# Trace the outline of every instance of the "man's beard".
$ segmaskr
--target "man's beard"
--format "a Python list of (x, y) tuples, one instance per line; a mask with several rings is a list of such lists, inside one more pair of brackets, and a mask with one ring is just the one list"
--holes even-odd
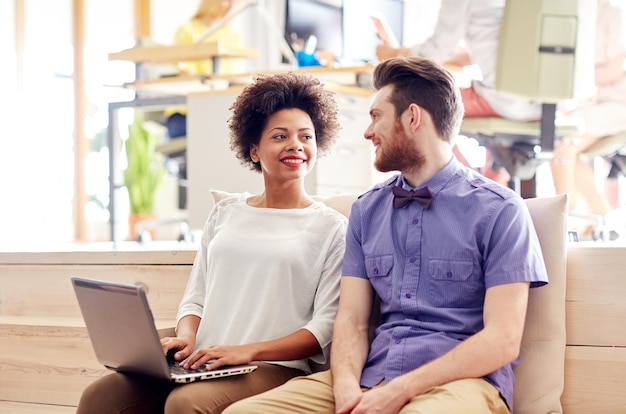
[(408, 171), (421, 168), (425, 162), (425, 158), (422, 152), (415, 147), (414, 143), (410, 141), (399, 120), (395, 124), (392, 132), (384, 142), (379, 145), (374, 163), (375, 168), (381, 172), (398, 171)]

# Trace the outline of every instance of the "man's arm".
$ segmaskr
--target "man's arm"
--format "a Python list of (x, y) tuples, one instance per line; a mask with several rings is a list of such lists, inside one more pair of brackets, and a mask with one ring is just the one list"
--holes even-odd
[(360, 379), (362, 370), (366, 360), (369, 349), (369, 325), (373, 302), (373, 290), (369, 280), (356, 277), (343, 276), (340, 285), (340, 298), (337, 316), (334, 324), (331, 354), (331, 370), (333, 378), (336, 412), (348, 412), (361, 399)]
[(358, 408), (389, 407), (380, 412), (396, 412), (412, 398), (434, 387), (456, 380), (468, 378), (480, 378), (498, 369), (517, 358), (520, 348), (524, 325), (528, 299), (529, 283), (524, 282), (496, 286), (488, 289), (486, 293), (484, 308), (484, 329), (470, 337), (442, 356), (412, 371), (394, 379), (385, 386), (365, 393)]

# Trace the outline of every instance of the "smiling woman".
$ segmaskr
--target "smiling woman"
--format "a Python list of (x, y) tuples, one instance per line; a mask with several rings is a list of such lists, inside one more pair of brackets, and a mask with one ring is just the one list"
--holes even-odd
[(262, 194), (252, 195), (247, 193), (219, 201), (209, 214), (186, 289), (178, 309), (176, 335), (162, 338), (162, 347), (185, 369), (254, 363), (259, 368), (243, 377), (178, 386), (159, 380), (116, 373), (98, 379), (83, 392), (77, 413), (117, 413), (132, 405), (137, 411), (175, 413), (190, 411), (190, 404), (204, 412), (219, 412), (233, 402), (277, 386), (294, 377), (311, 372), (310, 360), (320, 365), (326, 363), (339, 294), (339, 282), (345, 242), (346, 217), (306, 193), (303, 181), (316, 162), (318, 150), (328, 150), (338, 132), (337, 106), (332, 93), (324, 89), (319, 80), (310, 76), (284, 73), (259, 77), (237, 97), (231, 109), (231, 147), (243, 164), (263, 175), (265, 185)]

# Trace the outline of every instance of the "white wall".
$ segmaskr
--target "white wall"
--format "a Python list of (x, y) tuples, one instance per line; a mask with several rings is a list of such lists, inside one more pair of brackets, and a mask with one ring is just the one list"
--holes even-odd
[(169, 0), (151, 0), (151, 40), (156, 43), (165, 45), (172, 44), (175, 32), (178, 27), (188, 21), (195, 12), (199, 2), (198, 0), (179, 0), (175, 1)]

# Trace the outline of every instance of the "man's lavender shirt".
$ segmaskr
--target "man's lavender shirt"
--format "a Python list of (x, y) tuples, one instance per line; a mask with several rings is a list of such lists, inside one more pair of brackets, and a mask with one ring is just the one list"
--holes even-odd
[[(434, 199), (427, 211), (416, 201), (403, 208), (393, 209), (392, 185), (401, 185), (409, 189), (400, 174), (366, 192), (353, 204), (349, 224), (343, 270), (344, 277), (368, 278), (381, 300), (381, 321), (376, 332), (361, 379), (361, 386), (371, 387), (383, 380), (387, 382), (442, 355), (483, 328), (483, 305), (487, 288), (507, 283), (530, 282), (532, 287), (542, 286), (548, 281), (540, 246), (526, 205), (518, 194), (461, 165), (454, 157), (444, 168), (422, 185), (429, 188)], [(495, 386), (511, 408), (514, 382), (514, 362), (484, 377)]]

